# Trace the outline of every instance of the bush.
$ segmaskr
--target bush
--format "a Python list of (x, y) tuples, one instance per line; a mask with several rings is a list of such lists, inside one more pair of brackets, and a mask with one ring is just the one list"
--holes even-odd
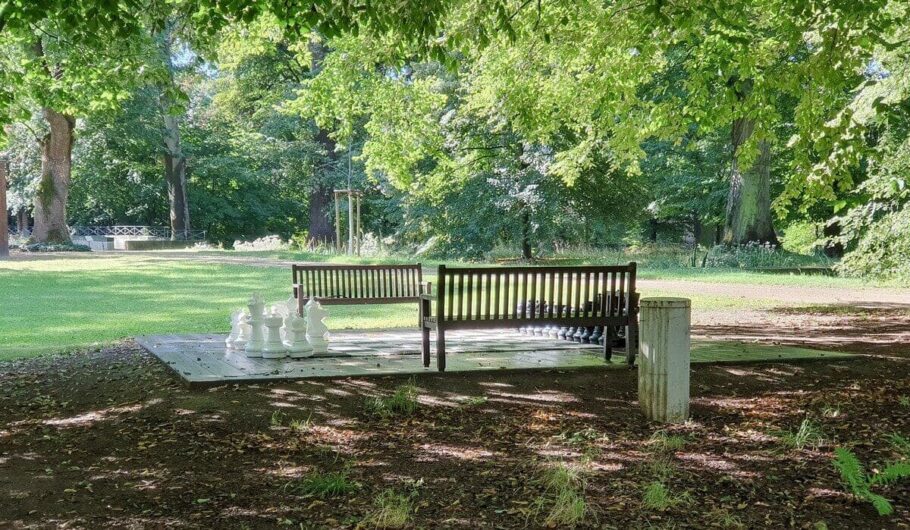
[(89, 246), (77, 244), (64, 244), (24, 243), (26, 244), (11, 245), (10, 249), (25, 252), (90, 252), (91, 250)]
[(823, 256), (808, 256), (787, 251), (768, 243), (750, 242), (743, 245), (726, 246), (722, 245), (715, 246), (709, 251), (705, 261), (705, 267), (734, 268), (748, 269), (757, 268), (787, 268), (813, 266), (831, 266), (831, 260)]

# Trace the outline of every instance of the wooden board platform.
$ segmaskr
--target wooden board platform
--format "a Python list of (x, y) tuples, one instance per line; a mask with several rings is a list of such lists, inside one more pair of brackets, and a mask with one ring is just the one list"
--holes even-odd
[[(423, 368), (420, 357), (420, 331), (415, 329), (387, 329), (383, 330), (349, 330), (332, 333), (329, 352), (332, 356), (301, 359), (273, 359), (249, 358), (238, 352), (226, 352), (224, 345), (225, 334), (155, 335), (136, 338), (137, 342), (175, 372), (183, 381), (192, 386), (247, 382), (277, 381), (319, 377), (339, 377), (396, 374), (436, 373), (434, 356), (431, 368)], [(522, 334), (509, 330), (479, 330), (475, 331), (451, 331), (447, 337), (447, 372), (517, 369), (609, 367), (627, 368), (622, 350), (615, 350), (612, 362), (607, 365), (599, 347)], [(692, 345), (692, 362), (740, 362), (845, 357), (851, 355), (796, 347), (718, 342), (694, 341)]]

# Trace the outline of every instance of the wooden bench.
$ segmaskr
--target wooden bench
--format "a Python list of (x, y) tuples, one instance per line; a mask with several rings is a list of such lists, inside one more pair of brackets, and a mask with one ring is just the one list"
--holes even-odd
[(419, 303), (424, 287), (422, 280), (422, 268), (419, 263), (403, 265), (292, 265), (294, 295), (297, 300), (299, 314), (303, 315), (303, 309), (308, 300), (312, 298), (324, 305), (355, 305), (376, 304)]
[(626, 327), (626, 346), (628, 363), (633, 364), (637, 350), (638, 324), (638, 295), (635, 291), (636, 265), (633, 261), (625, 266), (458, 268), (439, 266), (435, 296), (429, 288), (421, 295), (420, 316), (422, 335), (422, 358), (424, 366), (430, 366), (430, 330), (436, 330), (437, 366), (440, 372), (445, 370), (445, 334), (447, 330), (470, 329), (515, 328), (532, 325), (583, 326), (599, 326), (604, 328), (604, 356), (609, 361), (617, 329)]

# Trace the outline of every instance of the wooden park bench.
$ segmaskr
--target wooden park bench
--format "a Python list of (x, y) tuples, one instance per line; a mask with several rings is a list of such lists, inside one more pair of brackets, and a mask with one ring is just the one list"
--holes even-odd
[(325, 265), (292, 265), (294, 295), (297, 300), (299, 312), (302, 316), (304, 306), (311, 297), (323, 305), (347, 305), (419, 303), (423, 287), (421, 264), (401, 265)]
[(422, 358), (424, 366), (430, 366), (430, 330), (436, 330), (437, 366), (440, 372), (445, 370), (445, 334), (447, 330), (506, 328), (541, 325), (603, 327), (605, 360), (611, 359), (613, 343), (619, 328), (625, 327), (627, 361), (633, 364), (637, 350), (638, 324), (638, 295), (635, 291), (636, 266), (634, 262), (624, 266), (454, 268), (439, 265), (435, 296), (428, 289), (421, 295), (420, 314), (422, 333)]

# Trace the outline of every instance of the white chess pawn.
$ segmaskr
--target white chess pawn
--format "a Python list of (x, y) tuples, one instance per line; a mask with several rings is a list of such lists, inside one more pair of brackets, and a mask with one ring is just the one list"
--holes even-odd
[(313, 355), (323, 355), (327, 353), (329, 333), (326, 325), (323, 320), (328, 314), (326, 310), (322, 308), (321, 304), (312, 297), (305, 306), (306, 314), (306, 337), (313, 350)]
[(245, 351), (248, 357), (260, 357), (264, 344), (263, 328), (264, 310), (265, 305), (262, 298), (259, 294), (254, 294), (251, 298), (248, 304), (249, 314), (247, 321), (250, 327), (250, 335), (245, 347)]
[(281, 338), (280, 329), (284, 319), (277, 311), (274, 306), (271, 312), (264, 317), (263, 322), (266, 331), (265, 336), (265, 341), (262, 350), (262, 357), (265, 358), (275, 359), (284, 357), (287, 352)]
[(238, 310), (231, 313), (230, 323), (231, 321), (231, 331), (225, 342), (226, 348), (229, 350), (233, 350), (237, 348), (237, 341), (240, 337), (241, 331), (242, 320), (244, 316), (243, 310)]
[(295, 308), (287, 315), (283, 328), (285, 332), (285, 345), (292, 358), (305, 358), (313, 355), (313, 350), (306, 338), (306, 320), (297, 315), (296, 306), (291, 306)]

